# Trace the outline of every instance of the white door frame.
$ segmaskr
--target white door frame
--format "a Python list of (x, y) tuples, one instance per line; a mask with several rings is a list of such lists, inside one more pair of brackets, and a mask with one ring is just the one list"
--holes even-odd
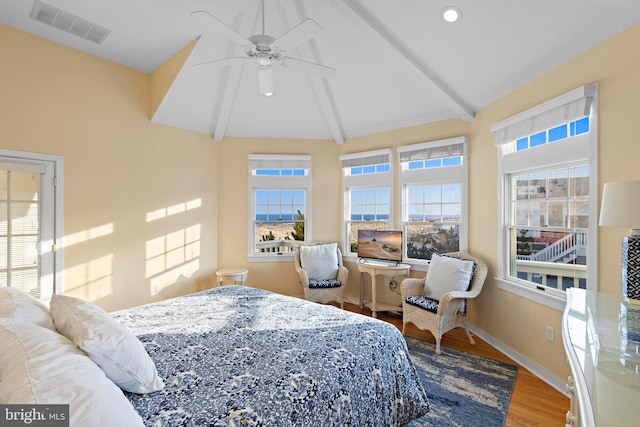
[[(55, 184), (52, 191), (47, 199), (43, 200), (43, 204), (53, 205), (52, 209), (54, 217), (52, 234), (45, 239), (51, 242), (51, 250), (53, 250), (53, 273), (51, 289), (43, 289), (43, 293), (41, 299), (46, 300), (50, 297), (50, 293), (63, 293), (64, 255), (64, 246), (63, 242), (64, 230), (64, 173), (64, 157), (55, 155), (25, 152), (4, 149), (0, 149), (0, 161), (9, 163), (13, 162), (17, 164), (28, 162), (44, 162), (52, 172), (52, 177), (47, 173), (46, 179), (53, 179)], [(41, 250), (45, 250), (44, 246)]]

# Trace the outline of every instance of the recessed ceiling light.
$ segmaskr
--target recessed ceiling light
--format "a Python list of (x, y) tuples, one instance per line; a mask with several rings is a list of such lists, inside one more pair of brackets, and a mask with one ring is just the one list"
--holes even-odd
[(453, 23), (459, 21), (462, 17), (462, 13), (460, 9), (454, 6), (447, 6), (442, 9), (442, 15), (444, 20), (449, 23)]

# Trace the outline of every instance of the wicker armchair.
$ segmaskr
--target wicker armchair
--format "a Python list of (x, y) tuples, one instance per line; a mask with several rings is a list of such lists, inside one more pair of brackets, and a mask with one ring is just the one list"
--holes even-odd
[[(306, 300), (320, 303), (339, 302), (341, 307), (344, 308), (344, 292), (347, 284), (348, 276), (348, 269), (343, 265), (342, 254), (336, 243), (331, 244), (313, 245), (301, 245), (297, 250), (295, 254), (295, 268), (299, 276)], [(318, 272), (318, 269), (325, 271), (329, 270), (333, 272), (330, 276), (314, 277), (314, 271)], [(312, 251), (307, 253), (307, 258), (313, 265), (305, 265), (304, 257), (306, 256), (301, 253), (305, 251)]]
[[(424, 297), (425, 291), (426, 276), (422, 279), (410, 278), (404, 279), (401, 283), (401, 289), (403, 313), (403, 326), (402, 333), (405, 334), (406, 324), (410, 322), (422, 330), (429, 330), (434, 336), (436, 343), (436, 354), (441, 355), (440, 343), (442, 335), (448, 331), (457, 327), (464, 328), (471, 344), (476, 344), (463, 319), (466, 314), (466, 300), (478, 296), (482, 288), (488, 272), (487, 265), (481, 260), (463, 252), (453, 252), (445, 255), (465, 260), (471, 260), (475, 262), (475, 266), (468, 291), (455, 291), (447, 292), (437, 301)], [(424, 302), (425, 308), (419, 307), (406, 301), (409, 296), (420, 297)]]

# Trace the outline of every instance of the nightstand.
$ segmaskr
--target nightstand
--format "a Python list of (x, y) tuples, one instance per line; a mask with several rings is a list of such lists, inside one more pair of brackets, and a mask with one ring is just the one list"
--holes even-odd
[(232, 282), (236, 284), (244, 285), (248, 274), (248, 270), (244, 268), (226, 268), (216, 271), (217, 281), (218, 286), (224, 285), (224, 282)]

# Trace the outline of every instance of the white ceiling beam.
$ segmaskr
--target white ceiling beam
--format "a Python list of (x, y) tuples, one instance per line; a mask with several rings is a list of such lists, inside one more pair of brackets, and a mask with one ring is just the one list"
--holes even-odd
[[(344, 144), (344, 137), (342, 132), (338, 113), (335, 105), (335, 101), (328, 82), (314, 75), (308, 75), (311, 85), (330, 132), (336, 144)], [(297, 48), (300, 59), (322, 64), (322, 60), (315, 40), (312, 39), (307, 42), (308, 49)], [(302, 1), (295, 2), (296, 11), (296, 15), (292, 17), (291, 13), (286, 13), (285, 21), (289, 21), (287, 25), (292, 26), (291, 21), (299, 21), (308, 17), (305, 7)]]
[[(218, 116), (216, 122), (214, 134), (214, 140), (219, 142), (224, 138), (240, 81), (243, 68), (245, 64), (236, 65), (230, 66), (225, 78), (224, 87), (224, 93), (220, 103)], [(251, 32), (259, 15), (259, 7), (254, 13), (250, 13), (250, 7), (242, 15), (239, 33), (244, 35)], [(239, 56), (245, 56), (246, 53), (243, 47), (238, 45), (232, 41), (228, 41), (231, 45), (228, 57)]]
[(313, 88), (318, 100), (320, 107), (323, 112), (326, 121), (330, 131), (336, 144), (341, 145), (345, 142), (337, 114), (332, 94), (330, 91), (329, 84), (322, 79), (316, 76), (309, 76)]
[(456, 95), (453, 90), (444, 83), (424, 64), (405, 47), (381, 22), (356, 0), (331, 0), (327, 2), (339, 12), (345, 15), (357, 18), (356, 21), (364, 22), (366, 26), (375, 32), (379, 37), (385, 41), (421, 73), (440, 93), (443, 99), (452, 111), (462, 119), (466, 121), (471, 121), (475, 115), (475, 111)]
[(239, 83), (244, 64), (230, 66), (225, 79), (224, 89), (224, 93), (220, 103), (218, 116), (216, 121), (214, 133), (214, 140), (219, 142), (223, 140), (226, 133), (226, 130), (235, 98), (235, 96)]

